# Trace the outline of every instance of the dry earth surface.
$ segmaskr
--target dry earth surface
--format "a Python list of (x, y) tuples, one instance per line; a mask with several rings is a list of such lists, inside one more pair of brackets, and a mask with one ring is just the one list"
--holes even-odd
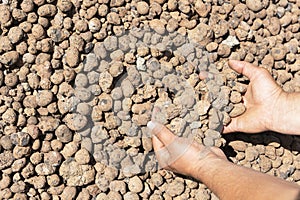
[[(232, 118), (246, 111), (241, 99), (249, 82), (247, 78), (237, 74), (228, 67), (228, 59), (244, 60), (268, 69), (278, 84), (287, 92), (300, 91), (299, 21), (300, 17), (300, 0), (168, 0), (133, 1), (125, 0), (0, 0), (0, 195), (0, 199), (104, 199), (129, 200), (152, 199), (218, 199), (206, 186), (191, 178), (182, 176), (158, 168), (152, 148), (151, 137), (145, 125), (152, 117), (166, 125), (175, 133), (184, 137), (191, 137), (207, 146), (220, 146), (232, 162), (300, 184), (300, 137), (268, 133), (249, 135), (240, 133), (221, 135), (222, 126), (228, 124)], [(198, 74), (204, 71), (209, 72), (208, 79), (200, 80)], [(153, 106), (159, 108), (161, 112), (152, 115)]]

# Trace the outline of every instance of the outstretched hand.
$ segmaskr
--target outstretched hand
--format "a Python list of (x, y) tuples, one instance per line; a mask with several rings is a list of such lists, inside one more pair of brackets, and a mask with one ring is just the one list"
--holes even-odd
[(147, 125), (151, 132), (153, 137), (152, 138), (153, 147), (158, 161), (161, 168), (173, 171), (184, 175), (196, 177), (194, 173), (199, 171), (199, 168), (205, 164), (205, 160), (212, 158), (225, 158), (224, 154), (219, 148), (213, 147), (206, 147), (190, 139), (175, 136), (171, 131), (161, 124), (157, 122), (150, 121)]
[(247, 90), (243, 98), (243, 102), (246, 108), (246, 112), (239, 116), (233, 119), (229, 125), (224, 127), (224, 133), (235, 132), (257, 133), (269, 130), (273, 130), (273, 127), (276, 122), (276, 116), (280, 116), (281, 110), (278, 108), (282, 107), (282, 103), (285, 99), (286, 93), (279, 87), (270, 74), (266, 69), (258, 67), (252, 64), (242, 61), (237, 61), (231, 60), (228, 65), (234, 70), (239, 73), (244, 75), (250, 79), (250, 83), (247, 88)]

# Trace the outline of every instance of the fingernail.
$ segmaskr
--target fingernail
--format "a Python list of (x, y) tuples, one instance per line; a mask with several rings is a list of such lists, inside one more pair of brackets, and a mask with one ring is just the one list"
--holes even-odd
[(150, 121), (147, 123), (147, 127), (152, 131), (156, 126), (156, 124), (154, 122)]

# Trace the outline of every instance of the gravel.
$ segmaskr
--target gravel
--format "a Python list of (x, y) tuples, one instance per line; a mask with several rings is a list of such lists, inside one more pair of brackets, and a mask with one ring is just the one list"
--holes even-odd
[[(218, 199), (206, 186), (187, 177), (182, 177), (158, 167), (152, 147), (151, 138), (145, 125), (152, 117), (164, 124), (179, 136), (195, 138), (198, 142), (208, 146), (224, 147), (229, 159), (237, 164), (300, 184), (299, 138), (295, 136), (285, 136), (274, 133), (255, 135), (238, 134), (221, 136), (222, 126), (228, 124), (232, 118), (245, 112), (242, 97), (246, 90), (248, 80), (232, 71), (227, 64), (228, 59), (246, 60), (269, 70), (279, 85), (288, 92), (300, 92), (299, 76), (300, 64), (298, 52), (299, 41), (299, 3), (295, 1), (217, 1), (193, 1), (157, 0), (153, 1), (95, 0), (72, 1), (68, 0), (48, 1), (41, 0), (3, 1), (0, 5), (0, 143), (0, 196), (5, 199), (153, 199)], [(198, 73), (205, 72), (209, 75), (204, 81), (199, 79)], [(154, 106), (161, 112), (152, 114)]]

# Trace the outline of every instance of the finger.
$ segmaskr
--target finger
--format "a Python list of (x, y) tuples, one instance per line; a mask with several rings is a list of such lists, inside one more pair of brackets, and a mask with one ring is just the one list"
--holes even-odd
[(155, 136), (152, 137), (152, 141), (153, 147), (155, 152), (157, 152), (162, 149), (165, 148), (165, 145)]
[(157, 114), (161, 112), (161, 109), (159, 107), (155, 106), (153, 109), (151, 119), (151, 121), (155, 121), (155, 118)]
[(236, 132), (238, 132), (237, 124), (238, 122), (237, 123), (238, 118), (234, 118), (232, 119), (231, 120), (231, 121), (228, 125), (223, 127), (223, 134), (231, 133)]
[(147, 126), (150, 130), (153, 135), (157, 137), (161, 142), (163, 144), (166, 146), (167, 146), (173, 142), (173, 141), (176, 137), (171, 131), (161, 124), (157, 122), (153, 122), (151, 121), (149, 122), (148, 122)]
[(229, 66), (234, 70), (239, 73), (244, 75), (250, 79), (251, 80), (258, 72), (258, 71), (260, 68), (250, 63), (244, 61), (230, 60), (229, 61)]
[(161, 150), (155, 152), (156, 157), (160, 168), (162, 168), (167, 169), (168, 167), (168, 165), (170, 157), (169, 151), (165, 148), (164, 148), (160, 149)]
[(206, 71), (202, 71), (199, 73), (199, 77), (201, 80), (210, 79), (211, 79), (215, 76), (213, 74)]
[(260, 132), (262, 131), (259, 122), (255, 122), (256, 124), (253, 123), (253, 119), (257, 119), (257, 113), (253, 112), (252, 112), (248, 110), (243, 114), (242, 115), (232, 119), (228, 126), (224, 126), (223, 133), (225, 134), (227, 133), (238, 132), (253, 133)]
[(200, 71), (199, 76), (200, 79), (203, 80), (207, 78), (208, 76), (208, 72), (206, 71)]

